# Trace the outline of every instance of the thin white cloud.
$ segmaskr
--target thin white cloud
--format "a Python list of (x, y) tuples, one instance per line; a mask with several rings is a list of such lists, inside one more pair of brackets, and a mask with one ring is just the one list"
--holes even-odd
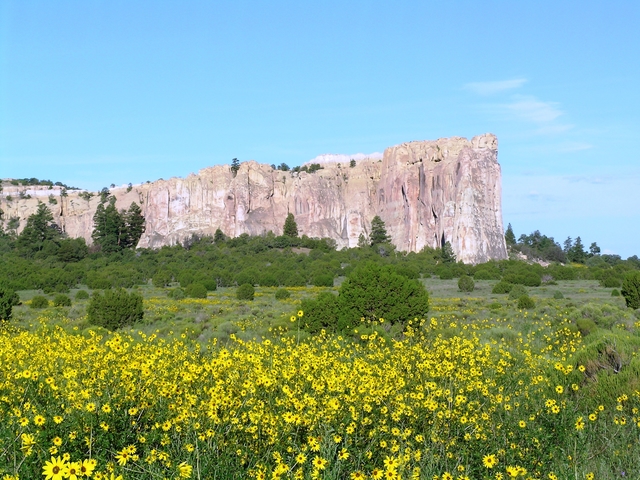
[(525, 95), (515, 94), (510, 96), (510, 102), (491, 105), (488, 108), (501, 116), (505, 120), (512, 122), (517, 120), (531, 124), (535, 127), (529, 132), (538, 135), (556, 135), (564, 133), (574, 128), (573, 124), (565, 123), (560, 120), (565, 113), (560, 107), (559, 103), (550, 101), (543, 101), (532, 95)]
[(499, 81), (477, 82), (467, 83), (464, 88), (480, 95), (486, 96), (518, 88), (525, 84), (528, 80), (521, 78), (519, 79), (505, 80)]
[(532, 96), (514, 95), (514, 101), (506, 105), (506, 109), (517, 116), (525, 120), (540, 124), (549, 124), (565, 113), (557, 107), (559, 105), (555, 102), (547, 102), (541, 101)]

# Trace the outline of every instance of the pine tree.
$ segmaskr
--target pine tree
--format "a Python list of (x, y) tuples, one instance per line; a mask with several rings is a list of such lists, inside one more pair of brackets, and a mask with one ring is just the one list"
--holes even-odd
[(20, 224), (20, 218), (18, 217), (10, 217), (7, 223), (7, 230), (6, 232), (8, 236), (12, 238), (16, 238), (17, 236), (17, 229), (19, 228)]
[(214, 234), (214, 241), (215, 243), (219, 243), (225, 240), (225, 236), (223, 232), (222, 232), (220, 228), (217, 228)]
[(28, 217), (26, 226), (17, 238), (17, 246), (24, 254), (29, 255), (33, 254), (43, 249), (45, 241), (55, 241), (61, 239), (63, 235), (58, 226), (53, 223), (53, 216), (50, 209), (44, 203), (38, 203), (37, 212)]
[(100, 191), (100, 199), (101, 203), (106, 203), (109, 198), (110, 194), (109, 188), (105, 187)]
[(359, 237), (358, 238), (358, 245), (357, 243), (358, 248), (364, 248), (369, 246), (368, 240), (364, 234), (364, 233), (360, 233)]
[(390, 242), (390, 238), (387, 233), (385, 223), (378, 215), (373, 217), (371, 224), (370, 245), (372, 246), (386, 243)]
[(128, 210), (124, 215), (125, 228), (123, 234), (123, 238), (121, 241), (122, 248), (135, 248), (145, 230), (145, 219), (139, 206), (133, 201)]
[(238, 172), (240, 167), (240, 163), (238, 159), (233, 157), (231, 165), (231, 170), (233, 174), (234, 178), (236, 176)]
[(288, 213), (284, 224), (283, 235), (290, 237), (298, 237), (298, 230), (297, 225), (295, 221), (294, 215), (292, 213)]
[(573, 245), (569, 250), (568, 255), (570, 261), (578, 263), (584, 263), (588, 254), (585, 251), (580, 237), (578, 236), (575, 241)]
[(511, 225), (509, 222), (507, 229), (505, 233), (505, 239), (507, 246), (511, 246), (516, 244), (516, 238)]
[(97, 208), (93, 218), (94, 222), (94, 229), (92, 233), (92, 238), (97, 245), (100, 245), (102, 251), (108, 253), (116, 252), (122, 249), (121, 242), (121, 235), (125, 225), (122, 217), (115, 207), (115, 199), (111, 199), (106, 207), (104, 203), (100, 203)]
[(450, 242), (448, 241), (447, 241), (442, 248), (441, 253), (441, 258), (443, 263), (455, 263), (456, 261), (456, 256), (454, 252)]
[(126, 212), (123, 209), (120, 213), (115, 206), (115, 198), (111, 197), (107, 206), (103, 203), (99, 204), (93, 217), (94, 223), (94, 229), (92, 233), (92, 238), (97, 245), (100, 245), (103, 252), (110, 253), (116, 252), (126, 248), (135, 248), (145, 230), (145, 219), (140, 208), (134, 201)]

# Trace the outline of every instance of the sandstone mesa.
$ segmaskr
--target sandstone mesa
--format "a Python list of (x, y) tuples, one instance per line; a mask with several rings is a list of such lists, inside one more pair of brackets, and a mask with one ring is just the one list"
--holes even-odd
[[(497, 137), (484, 133), (469, 140), (461, 137), (409, 142), (387, 148), (381, 158), (360, 159), (353, 168), (347, 163), (327, 162), (317, 172), (284, 172), (254, 161), (242, 162), (235, 177), (229, 165), (209, 167), (183, 178), (173, 178), (135, 186), (129, 191), (124, 187), (110, 189), (119, 209), (127, 209), (133, 201), (140, 205), (146, 220), (146, 231), (139, 243), (139, 247), (157, 247), (179, 243), (195, 234), (212, 236), (218, 227), (231, 238), (242, 234), (258, 235), (271, 231), (280, 235), (288, 212), (294, 213), (300, 235), (333, 238), (339, 248), (356, 247), (360, 234), (368, 235), (373, 217), (378, 214), (385, 223), (394, 245), (401, 251), (420, 251), (424, 246), (439, 247), (449, 240), (458, 259), (468, 264), (507, 258), (501, 207), (501, 175), (497, 157)], [(81, 191), (70, 191), (63, 198), (60, 187), (32, 186), (9, 186), (5, 184), (0, 200), (0, 208), (4, 209), (5, 229), (8, 218), (19, 217), (21, 230), (41, 200), (50, 207), (56, 223), (71, 237), (84, 237), (90, 244), (95, 210), (100, 201), (98, 194), (87, 200), (80, 197)], [(47, 204), (49, 195), (54, 195), (57, 204)]]

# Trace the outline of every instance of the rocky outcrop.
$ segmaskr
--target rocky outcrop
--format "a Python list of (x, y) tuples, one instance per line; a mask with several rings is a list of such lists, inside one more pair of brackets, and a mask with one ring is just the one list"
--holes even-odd
[[(138, 247), (154, 247), (181, 242), (193, 234), (212, 235), (218, 227), (231, 237), (245, 233), (257, 235), (271, 231), (280, 234), (288, 212), (293, 212), (301, 235), (333, 238), (339, 247), (356, 247), (360, 233), (368, 234), (372, 217), (379, 215), (385, 222), (393, 242), (399, 250), (418, 251), (426, 246), (437, 247), (449, 240), (458, 259), (470, 264), (507, 257), (502, 224), (500, 167), (497, 161), (497, 138), (490, 133), (469, 140), (458, 137), (428, 141), (406, 143), (386, 149), (382, 159), (357, 160), (355, 167), (334, 162), (315, 172), (283, 172), (253, 161), (243, 162), (235, 176), (229, 165), (206, 168), (185, 178), (174, 178), (136, 186), (111, 189), (119, 208), (126, 209), (134, 201), (141, 204), (147, 227)], [(81, 197), (79, 191), (71, 191), (62, 197), (60, 188), (8, 186), (5, 182), (1, 206), (4, 211), (6, 229), (8, 218), (19, 217), (22, 228), (40, 201), (48, 203), (60, 227), (71, 237), (84, 237), (90, 244), (93, 214), (99, 202), (97, 193), (91, 198)]]

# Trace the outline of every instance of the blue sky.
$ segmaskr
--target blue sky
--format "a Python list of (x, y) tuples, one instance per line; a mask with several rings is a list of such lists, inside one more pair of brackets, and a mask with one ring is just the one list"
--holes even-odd
[(324, 153), (376, 152), (400, 142), (492, 133), (498, 135), (503, 178), (504, 223), (511, 223), (517, 235), (537, 229), (561, 242), (568, 236), (580, 236), (586, 245), (596, 241), (604, 251), (625, 257), (640, 253), (640, 29), (640, 1), (538, 1), (374, 2), (190, 1), (0, 1), (0, 177), (38, 177), (90, 189), (185, 175), (211, 165), (229, 163), (232, 158), (295, 166)]

